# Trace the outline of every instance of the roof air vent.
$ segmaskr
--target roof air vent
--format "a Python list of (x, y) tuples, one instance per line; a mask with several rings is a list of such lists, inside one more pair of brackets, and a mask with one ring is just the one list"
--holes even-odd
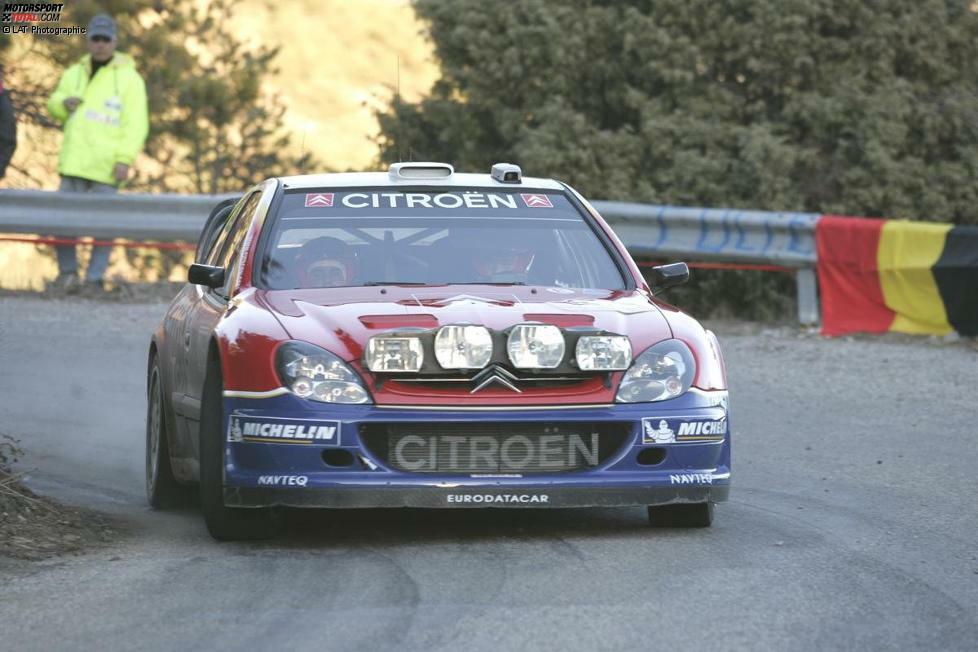
[(454, 172), (454, 168), (450, 165), (445, 163), (429, 162), (404, 162), (392, 164), (389, 169), (389, 175), (393, 180), (406, 179), (442, 179), (450, 177)]
[(492, 166), (491, 171), (492, 178), (502, 183), (510, 183), (517, 184), (521, 183), (522, 175), (521, 169), (518, 165), (506, 163), (497, 163)]

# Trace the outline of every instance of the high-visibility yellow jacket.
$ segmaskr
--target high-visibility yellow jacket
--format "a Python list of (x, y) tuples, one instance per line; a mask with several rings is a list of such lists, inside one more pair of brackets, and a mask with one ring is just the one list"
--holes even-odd
[[(116, 163), (131, 165), (142, 148), (149, 130), (147, 101), (144, 81), (137, 72), (133, 58), (121, 52), (115, 52), (111, 61), (100, 68), (92, 79), (90, 55), (86, 55), (65, 70), (47, 105), (53, 117), (64, 124), (64, 136), (59, 161), (59, 172), (66, 176), (73, 176), (113, 185), (117, 183), (112, 174)], [(70, 115), (63, 102), (70, 97), (82, 98), (81, 104)]]

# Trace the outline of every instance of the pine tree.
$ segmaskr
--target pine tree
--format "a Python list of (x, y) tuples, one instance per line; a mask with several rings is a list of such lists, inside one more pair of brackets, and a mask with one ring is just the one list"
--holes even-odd
[(401, 158), (447, 160), (461, 169), (486, 170), (496, 160), (521, 163), (528, 174), (561, 177), (592, 197), (662, 203), (871, 215), (978, 224), (978, 27), (978, 7), (970, 0), (735, 0), (519, 1), (501, 4), (469, 0), (415, 0), (416, 11), (428, 24), (444, 76), (420, 103), (397, 103), (381, 115), (380, 159), (387, 163)]

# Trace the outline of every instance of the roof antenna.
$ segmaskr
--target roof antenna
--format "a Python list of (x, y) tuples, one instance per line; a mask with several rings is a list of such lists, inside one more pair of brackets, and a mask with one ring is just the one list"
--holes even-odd
[(302, 167), (303, 174), (306, 172), (306, 157), (307, 153), (306, 144), (306, 137), (309, 130), (309, 126), (308, 121), (304, 126), (303, 130), (301, 143), (300, 150), (300, 159), (299, 161)]
[(398, 54), (396, 58), (396, 76), (395, 99), (395, 108), (397, 123), (396, 129), (397, 147), (398, 162), (403, 162), (401, 151), (402, 139), (400, 101), (400, 58)]

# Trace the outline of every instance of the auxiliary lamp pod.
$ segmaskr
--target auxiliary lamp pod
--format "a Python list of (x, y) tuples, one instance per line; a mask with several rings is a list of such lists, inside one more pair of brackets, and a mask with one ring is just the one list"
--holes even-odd
[[(563, 332), (557, 326), (542, 324), (518, 324), (509, 331), (506, 344), (508, 359), (514, 368), (547, 370), (559, 367), (565, 358), (566, 345)], [(437, 362), (443, 369), (458, 370), (478, 370), (488, 365), (493, 355), (493, 339), (487, 327), (474, 325), (448, 325), (440, 328), (434, 338), (434, 352)], [(378, 336), (370, 338), (365, 354), (365, 363), (371, 371), (381, 373), (407, 373), (420, 371), (424, 362), (424, 348), (420, 338), (409, 336)], [(575, 354), (576, 366), (583, 371), (619, 371), (628, 369), (632, 358), (629, 338), (619, 335), (583, 335), (577, 339)]]
[[(678, 339), (668, 339), (651, 346), (634, 359), (629, 337), (613, 334), (584, 334), (577, 338), (571, 365), (584, 372), (600, 372), (625, 371), (617, 390), (615, 400), (619, 403), (655, 402), (675, 398), (685, 393), (692, 385), (696, 370), (695, 359), (688, 346)], [(555, 325), (529, 323), (513, 326), (506, 338), (506, 353), (513, 368), (541, 371), (552, 370), (562, 366), (567, 348), (564, 333)], [(486, 367), (493, 360), (493, 336), (486, 327), (475, 325), (449, 325), (440, 328), (435, 335), (433, 348), (436, 360), (444, 370), (477, 370)], [(376, 335), (369, 340), (364, 356), (365, 365), (373, 372), (394, 374), (417, 372), (424, 366), (425, 348), (419, 336), (399, 335)]]

